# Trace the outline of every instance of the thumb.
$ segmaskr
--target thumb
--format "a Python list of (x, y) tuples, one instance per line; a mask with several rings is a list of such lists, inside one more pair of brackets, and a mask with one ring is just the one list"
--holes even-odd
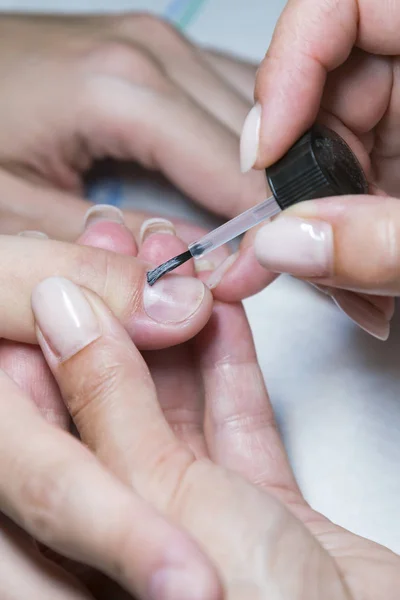
[(357, 291), (396, 296), (400, 293), (400, 203), (398, 199), (388, 197), (366, 196), (349, 196), (306, 202), (294, 207), (259, 231), (255, 240), (255, 253), (258, 260), (264, 267), (279, 273), (285, 272), (321, 284)]

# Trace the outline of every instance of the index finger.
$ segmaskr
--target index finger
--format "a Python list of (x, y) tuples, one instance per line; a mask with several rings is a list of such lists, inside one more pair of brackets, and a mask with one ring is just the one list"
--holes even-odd
[(194, 278), (175, 275), (166, 276), (150, 288), (146, 282), (146, 272), (151, 266), (136, 258), (88, 247), (49, 240), (7, 236), (0, 236), (0, 253), (3, 265), (0, 271), (0, 337), (22, 342), (36, 343), (30, 299), (33, 288), (42, 280), (55, 275), (67, 277), (79, 285), (92, 290), (104, 299), (123, 324), (141, 349), (158, 349), (175, 345), (191, 339), (205, 324), (210, 316), (212, 301), (211, 294), (200, 281)]
[(400, 10), (397, 5), (389, 0), (384, 0), (378, 3), (374, 0), (326, 0), (322, 2), (313, 0), (293, 0), (288, 3), (278, 23), (269, 49), (262, 63), (257, 76), (255, 96), (259, 104), (257, 110), (261, 110), (260, 141), (256, 167), (262, 167), (277, 161), (316, 119), (320, 105), (327, 74), (346, 61), (354, 45), (370, 53), (390, 55), (400, 52), (400, 40), (398, 33), (400, 22)]

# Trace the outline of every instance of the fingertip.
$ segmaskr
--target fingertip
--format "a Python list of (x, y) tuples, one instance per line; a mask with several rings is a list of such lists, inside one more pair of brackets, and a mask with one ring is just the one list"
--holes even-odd
[(126, 227), (123, 212), (116, 207), (111, 205), (93, 205), (87, 212), (84, 217), (83, 231), (77, 241), (80, 244), (130, 256), (136, 256), (137, 252), (137, 247), (135, 239), (131, 231)]
[(223, 276), (220, 281), (213, 289), (213, 295), (215, 299), (225, 302), (238, 302), (261, 291), (276, 279), (277, 274), (270, 271), (261, 266), (255, 256), (253, 246), (240, 251), (234, 263)]
[(98, 221), (88, 226), (78, 240), (79, 244), (109, 251), (129, 256), (137, 256), (137, 247), (136, 242), (130, 230), (125, 225), (113, 222), (102, 221)]

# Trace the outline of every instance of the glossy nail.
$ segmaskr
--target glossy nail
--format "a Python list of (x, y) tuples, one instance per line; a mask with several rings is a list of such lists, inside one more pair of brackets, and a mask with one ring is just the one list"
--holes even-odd
[(239, 255), (238, 252), (231, 255), (222, 262), (214, 271), (210, 276), (206, 283), (207, 287), (211, 290), (217, 287), (221, 281), (223, 277), (236, 261)]
[(42, 334), (55, 355), (61, 360), (66, 360), (78, 352), (100, 336), (100, 327), (93, 311), (87, 299), (81, 289), (70, 281), (60, 277), (52, 277), (43, 281), (36, 286), (32, 294), (32, 307), (37, 324)]
[(385, 340), (389, 337), (390, 329), (390, 321), (393, 314), (390, 312), (386, 313), (377, 306), (372, 303), (372, 298), (370, 302), (365, 295), (350, 291), (337, 289), (325, 286), (322, 286), (311, 283), (316, 289), (333, 300), (340, 310), (362, 329), (371, 335), (381, 340)]
[(114, 206), (110, 205), (102, 204), (91, 206), (91, 208), (86, 212), (84, 219), (84, 229), (89, 227), (96, 223), (105, 221), (117, 223), (124, 224), (124, 216), (121, 210)]
[(200, 280), (190, 277), (175, 275), (169, 275), (157, 281), (153, 286), (145, 285), (143, 296), (143, 303), (144, 309), (148, 316), (153, 320), (160, 323), (180, 323), (190, 318), (199, 308), (203, 300), (205, 293), (205, 289), (204, 285)]
[(35, 238), (38, 239), (49, 239), (47, 235), (43, 232), (34, 230), (26, 230), (18, 233), (17, 235), (21, 237)]
[(260, 131), (261, 117), (261, 105), (257, 102), (250, 111), (245, 120), (241, 136), (240, 145), (240, 159), (241, 171), (244, 173), (249, 171), (254, 165), (257, 159), (258, 155)]
[(153, 234), (158, 233), (174, 235), (176, 234), (175, 228), (172, 222), (168, 220), (160, 218), (152, 218), (143, 222), (141, 227), (139, 237), (141, 245), (147, 237)]
[(333, 260), (333, 232), (329, 223), (315, 220), (306, 221), (292, 216), (281, 216), (258, 231), (254, 244), (255, 254), (260, 264), (276, 273), (287, 273), (301, 277), (323, 277), (331, 275)]
[(355, 293), (345, 290), (336, 290), (331, 290), (331, 297), (338, 307), (354, 322), (361, 328), (371, 335), (383, 341), (388, 339), (390, 332), (390, 322), (386, 319), (384, 314), (369, 302)]

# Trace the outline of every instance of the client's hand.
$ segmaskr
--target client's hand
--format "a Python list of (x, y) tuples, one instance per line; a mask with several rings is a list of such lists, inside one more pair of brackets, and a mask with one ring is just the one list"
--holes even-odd
[[(225, 586), (226, 598), (239, 599), (274, 597), (286, 600), (373, 600), (379, 595), (395, 600), (400, 583), (398, 558), (386, 549), (341, 530), (311, 509), (304, 500), (296, 485), (274, 422), (271, 408), (257, 363), (249, 330), (241, 306), (217, 304), (210, 322), (192, 344), (190, 358), (189, 348), (163, 352), (164, 356), (146, 353), (156, 385), (152, 381), (145, 364), (121, 326), (93, 293), (75, 288), (68, 282), (56, 278), (40, 283), (33, 294), (33, 304), (43, 350), (84, 441), (120, 479), (193, 534), (217, 566)], [(164, 259), (180, 245), (167, 224), (148, 223), (139, 253)], [(86, 244), (102, 225), (104, 234), (111, 224), (97, 224), (90, 228), (82, 241)], [(180, 587), (171, 582), (171, 597), (178, 600)], [(84, 306), (86, 319), (78, 319)], [(202, 597), (199, 589), (193, 585), (192, 591)]]
[[(177, 375), (172, 364), (164, 373), (164, 396), (174, 389), (174, 408), (188, 414), (203, 407), (196, 401), (203, 388), (205, 401), (203, 437), (201, 443), (187, 432), (188, 442), (184, 441), (181, 427), (175, 434), (159, 404), (156, 388), (144, 360), (117, 319), (93, 292), (76, 286), (64, 279), (56, 277), (44, 281), (35, 288), (32, 301), (40, 344), (84, 442), (124, 483), (193, 535), (217, 567), (224, 585), (225, 599), (240, 600), (272, 598), (288, 600), (374, 600), (378, 597), (396, 600), (400, 583), (400, 560), (386, 549), (343, 530), (312, 510), (304, 500), (295, 482), (273, 419), (272, 411), (257, 362), (247, 323), (240, 305), (216, 305), (212, 318), (193, 346), (202, 377), (196, 389), (188, 391), (182, 378), (180, 390), (176, 381), (168, 382)], [(208, 598), (191, 577), (192, 597), (166, 574), (160, 574), (154, 585), (170, 585), (170, 598)], [(64, 473), (63, 489), (70, 487), (69, 474)]]
[[(160, 171), (184, 193), (220, 215), (231, 217), (265, 196), (265, 178), (258, 172), (242, 177), (239, 166), (239, 136), (246, 114), (250, 108), (255, 76), (255, 66), (204, 50), (192, 44), (169, 24), (153, 16), (139, 13), (96, 17), (0, 16), (0, 78), (3, 83), (0, 105), (0, 233), (14, 233), (26, 229), (42, 230), (53, 238), (71, 241), (79, 236), (87, 204), (82, 198), (83, 176), (95, 160), (106, 158), (137, 162), (146, 168)], [(136, 230), (144, 218), (140, 214), (127, 213), (128, 226)]]

